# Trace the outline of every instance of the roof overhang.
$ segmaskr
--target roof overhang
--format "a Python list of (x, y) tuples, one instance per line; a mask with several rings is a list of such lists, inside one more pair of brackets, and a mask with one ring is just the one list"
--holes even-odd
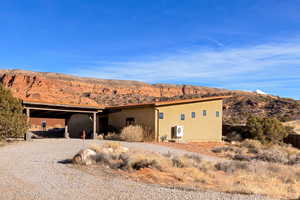
[(112, 106), (104, 107), (109, 110), (126, 109), (140, 108), (149, 107), (155, 107), (166, 106), (182, 104), (187, 104), (200, 102), (211, 101), (221, 100), (232, 97), (233, 96), (216, 96), (212, 97), (208, 97), (189, 99), (180, 100), (170, 101), (164, 101), (160, 102), (135, 104), (130, 104), (118, 106)]
[(201, 98), (187, 99), (171, 101), (156, 102), (155, 105), (156, 107), (165, 106), (175, 105), (182, 104), (187, 104), (200, 102), (213, 101), (221, 100), (232, 97), (233, 96), (215, 96), (213, 97), (205, 97)]

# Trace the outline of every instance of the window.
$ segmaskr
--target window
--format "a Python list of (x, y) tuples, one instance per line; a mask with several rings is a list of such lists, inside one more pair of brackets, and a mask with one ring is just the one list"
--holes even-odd
[(191, 112), (191, 117), (194, 118), (196, 117), (196, 113), (195, 112)]
[(185, 114), (181, 114), (180, 117), (181, 120), (185, 120)]
[(159, 114), (159, 119), (164, 119), (164, 114), (165, 113), (161, 112)]
[(126, 118), (126, 126), (133, 125), (135, 124), (135, 119), (131, 117), (130, 118)]
[(216, 117), (220, 117), (220, 112), (218, 111), (216, 111)]
[(207, 116), (207, 110), (203, 110), (203, 116)]

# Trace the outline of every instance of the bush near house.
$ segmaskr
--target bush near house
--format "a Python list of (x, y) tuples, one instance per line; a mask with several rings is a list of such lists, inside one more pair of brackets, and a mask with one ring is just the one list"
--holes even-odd
[(8, 138), (10, 138), (23, 137), (26, 132), (28, 129), (27, 117), (23, 113), (23, 109), (21, 103), (18, 99), (14, 98), (9, 90), (5, 89), (3, 85), (1, 83), (0, 85), (0, 140), (4, 140)]
[(122, 140), (132, 142), (142, 142), (144, 139), (144, 130), (142, 126), (138, 125), (129, 125), (131, 126), (127, 126), (122, 129), (121, 134), (120, 136)]
[(125, 141), (132, 142), (139, 142), (148, 141), (152, 141), (154, 140), (154, 136), (153, 132), (150, 127), (139, 125), (131, 125), (124, 127), (121, 131), (120, 135), (120, 139)]
[(260, 141), (263, 143), (278, 143), (283, 142), (283, 139), (287, 137), (289, 134), (293, 132), (293, 128), (286, 126), (283, 125), (278, 119), (274, 118), (267, 118), (253, 117), (249, 117), (246, 124), (246, 131), (249, 137)]

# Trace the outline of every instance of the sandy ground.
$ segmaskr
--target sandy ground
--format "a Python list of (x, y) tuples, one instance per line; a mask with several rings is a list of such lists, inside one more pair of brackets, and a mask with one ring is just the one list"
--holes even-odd
[[(140, 183), (126, 179), (121, 176), (106, 173), (105, 171), (95, 174), (85, 172), (79, 169), (60, 163), (60, 161), (70, 158), (81, 149), (93, 143), (101, 143), (104, 141), (94, 141), (90, 140), (83, 144), (81, 140), (71, 139), (44, 139), (9, 145), (0, 148), (0, 199), (11, 200), (58, 200), (73, 199), (77, 200), (114, 199), (137, 199), (141, 200), (146, 199), (178, 199), (182, 200), (187, 199), (203, 199), (207, 200), (220, 199), (266, 199), (266, 197), (251, 195), (245, 195), (231, 194), (209, 191), (202, 191), (186, 190), (162, 187), (158, 185)], [(187, 152), (169, 147), (152, 144), (138, 143), (123, 143), (124, 146), (165, 153), (170, 152), (182, 154)], [(210, 160), (215, 158), (208, 156), (202, 158)]]

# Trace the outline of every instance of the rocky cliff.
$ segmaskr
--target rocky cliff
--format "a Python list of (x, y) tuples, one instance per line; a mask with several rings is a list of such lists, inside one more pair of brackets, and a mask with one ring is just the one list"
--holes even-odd
[(300, 118), (300, 105), (299, 101), (266, 95), (260, 95), (255, 93), (238, 91), (232, 91), (224, 89), (212, 88), (198, 86), (186, 85), (156, 84), (149, 84), (137, 81), (112, 80), (88, 78), (84, 78), (55, 73), (34, 72), (21, 70), (0, 70), (0, 82), (12, 91), (15, 96), (21, 99), (45, 102), (73, 104), (104, 105), (116, 105), (132, 103), (138, 103), (189, 98), (208, 96), (225, 95), (232, 95), (233, 97), (225, 101), (224, 106), (224, 121), (230, 123), (242, 123), (250, 115), (254, 115), (273, 116), (285, 121), (292, 120)]
[[(11, 89), (15, 96), (25, 100), (29, 100), (66, 103), (83, 104), (102, 104), (113, 105), (121, 103), (135, 102), (152, 101), (152, 97), (169, 97), (185, 95), (205, 95), (209, 93), (220, 93), (227, 90), (220, 89), (183, 85), (157, 84), (153, 85), (136, 81), (114, 80), (97, 79), (89, 78), (84, 78), (61, 74), (54, 73), (34, 72), (19, 70), (0, 70), (0, 80), (6, 87)], [(113, 99), (109, 97), (114, 97)]]

